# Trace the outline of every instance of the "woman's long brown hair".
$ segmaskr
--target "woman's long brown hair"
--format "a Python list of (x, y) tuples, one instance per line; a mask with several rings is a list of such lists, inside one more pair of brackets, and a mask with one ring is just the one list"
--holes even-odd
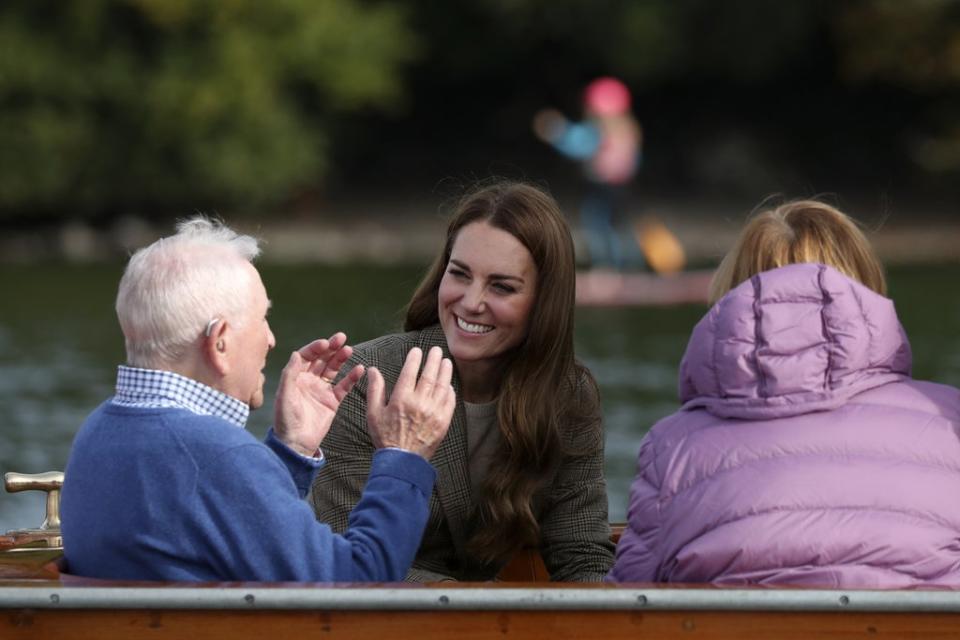
[(416, 290), (407, 308), (405, 330), (418, 330), (439, 323), (438, 290), (460, 229), (478, 220), (512, 234), (529, 250), (537, 269), (537, 289), (525, 341), (511, 353), (499, 385), (498, 418), (501, 440), (493, 467), (483, 481), (478, 509), (474, 516), (476, 527), (467, 545), (478, 559), (488, 562), (502, 561), (518, 548), (538, 543), (540, 531), (532, 503), (535, 493), (551, 481), (564, 456), (583, 453), (570, 446), (571, 440), (582, 440), (578, 435), (564, 432), (601, 427), (589, 419), (599, 413), (599, 399), (594, 380), (587, 370), (575, 361), (573, 343), (575, 291), (575, 254), (570, 230), (554, 199), (534, 186), (513, 182), (498, 182), (469, 192), (459, 203), (448, 226), (445, 245)]

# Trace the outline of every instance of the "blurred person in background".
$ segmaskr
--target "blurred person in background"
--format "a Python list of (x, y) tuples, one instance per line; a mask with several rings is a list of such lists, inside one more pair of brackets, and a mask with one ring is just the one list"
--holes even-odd
[(581, 162), (589, 185), (580, 209), (580, 226), (586, 238), (592, 267), (618, 270), (643, 268), (643, 257), (634, 236), (630, 219), (623, 211), (629, 186), (640, 166), (643, 139), (641, 126), (631, 113), (631, 94), (623, 82), (611, 77), (600, 77), (588, 84), (583, 94), (585, 120), (573, 123), (555, 109), (543, 109), (534, 116), (533, 129), (537, 137), (551, 145), (565, 156)]
[[(612, 561), (605, 482), (602, 419), (597, 386), (590, 372), (576, 361), (573, 347), (575, 262), (571, 233), (553, 197), (527, 184), (504, 182), (479, 187), (461, 200), (449, 224), (445, 244), (406, 308), (405, 333), (388, 335), (357, 346), (349, 363), (379, 368), (391, 385), (409, 349), (440, 346), (453, 361), (457, 404), (448, 436), (431, 459), (439, 473), (426, 532), (408, 581), (492, 580), (513, 554), (524, 547), (538, 547), (553, 580), (601, 581)], [(343, 531), (348, 525), (348, 514), (359, 499), (374, 448), (362, 421), (367, 409), (361, 382), (343, 401), (324, 446), (331, 463), (319, 473), (311, 494), (318, 518)]]
[(911, 348), (887, 292), (882, 266), (861, 229), (841, 211), (817, 200), (791, 202), (759, 213), (746, 226), (735, 246), (722, 261), (712, 285), (713, 306), (694, 329), (680, 368), (681, 410), (657, 423), (642, 442), (628, 509), (628, 526), (620, 540), (610, 580), (621, 582), (709, 582), (725, 585), (797, 585), (833, 588), (899, 588), (929, 584), (960, 586), (960, 502), (960, 389), (911, 379)]
[(263, 405), (263, 367), (275, 341), (266, 316), (271, 303), (252, 260), (260, 253), (257, 240), (199, 216), (180, 224), (176, 235), (161, 239), (132, 255), (120, 284), (115, 307), (126, 342), (127, 364), (118, 368), (116, 393), (88, 417), (73, 443), (62, 493), (62, 536), (70, 573), (90, 577), (126, 580), (204, 581), (394, 581), (404, 576), (420, 543), (436, 473), (427, 460), (445, 434), (453, 410), (452, 363), (432, 348), (417, 382), (423, 353), (413, 349), (406, 359), (387, 405), (382, 376), (374, 369), (368, 370), (367, 410), (359, 420), (370, 429), (372, 463), (361, 482), (366, 484), (342, 536), (316, 521), (304, 498), (324, 459), (319, 447), (341, 402), (365, 371), (353, 365), (334, 386), (333, 380), (352, 352), (342, 332), (294, 351), (282, 373), (276, 400), (275, 423), (262, 444), (244, 429), (250, 410)]

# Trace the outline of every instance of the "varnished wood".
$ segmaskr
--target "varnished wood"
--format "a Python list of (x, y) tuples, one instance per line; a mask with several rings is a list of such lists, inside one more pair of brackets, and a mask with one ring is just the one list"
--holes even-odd
[(551, 579), (539, 552), (534, 549), (525, 549), (516, 553), (509, 563), (501, 571), (496, 578), (500, 581), (509, 582), (546, 582)]
[(805, 638), (956, 638), (960, 632), (960, 614), (844, 613), (801, 613), (699, 612), (653, 611), (649, 612), (511, 611), (430, 612), (310, 611), (213, 612), (187, 611), (102, 611), (10, 610), (1, 613), (0, 637), (13, 639), (74, 638), (81, 640), (108, 640), (140, 637), (156, 639), (241, 640), (248, 638), (413, 638), (417, 640), (507, 638), (562, 640), (568, 638), (638, 639), (671, 638), (738, 639), (749, 638), (776, 638), (786, 640)]
[[(739, 611), (630, 609), (592, 610), (583, 609), (525, 610), (496, 609), (452, 610), (316, 610), (302, 609), (218, 610), (9, 608), (0, 610), (0, 639), (68, 638), (107, 640), (135, 637), (204, 640), (295, 637), (335, 639), (362, 637), (404, 640), (511, 638), (561, 640), (567, 638), (637, 639), (658, 638), (701, 638), (710, 639), (771, 638), (794, 639), (815, 637), (836, 638), (952, 638), (960, 636), (960, 613), (925, 612), (921, 611), (890, 613), (849, 610), (841, 612), (793, 611)], [(80, 589), (99, 586), (134, 587), (143, 585), (81, 579), (59, 574), (53, 559), (60, 554), (57, 550), (35, 548), (25, 552), (0, 552), (0, 586), (22, 589), (55, 585), (59, 589)], [(513, 561), (516, 573), (502, 575), (502, 582), (446, 585), (451, 590), (530, 588), (540, 587), (547, 574), (538, 554), (526, 551)], [(241, 594), (245, 586), (271, 589), (267, 583), (225, 583), (196, 586), (213, 589), (236, 588)], [(549, 589), (616, 589), (608, 585), (554, 584)], [(724, 590), (707, 585), (686, 585), (688, 589)], [(665, 585), (642, 585), (649, 595)], [(154, 586), (160, 589), (183, 587), (182, 582)], [(453, 602), (457, 600), (454, 590), (448, 592)], [(535, 576), (532, 582), (523, 576)]]
[(19, 551), (12, 551), (0, 552), (0, 580), (56, 580), (59, 576), (59, 569), (56, 563), (62, 556), (62, 549), (51, 549), (43, 546), (31, 547), (22, 546)]
[[(549, 574), (538, 550), (533, 548), (518, 551), (511, 560), (501, 571), (496, 578), (501, 581), (512, 582), (547, 582), (551, 579)], [(626, 524), (617, 523), (611, 525), (611, 542), (617, 544)]]
[[(19, 533), (15, 535), (0, 535), (0, 578), (44, 579), (49, 580), (57, 578), (59, 569), (57, 561), (62, 559), (62, 549), (51, 548), (47, 546), (47, 536), (41, 532), (32, 531)], [(517, 553), (497, 577), (501, 581), (515, 583), (548, 582), (550, 578), (539, 552), (535, 549), (526, 549)], [(624, 526), (615, 523), (612, 527), (612, 541), (616, 543)], [(19, 550), (10, 552), (15, 546)]]

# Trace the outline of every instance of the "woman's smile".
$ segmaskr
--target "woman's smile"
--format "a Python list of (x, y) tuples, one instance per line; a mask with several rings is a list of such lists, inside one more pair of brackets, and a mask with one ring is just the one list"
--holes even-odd
[(475, 334), (480, 335), (488, 333), (494, 330), (494, 326), (477, 323), (471, 323), (458, 316), (455, 315), (457, 325), (461, 330), (471, 334)]
[(519, 346), (526, 338), (536, 293), (537, 275), (535, 264), (529, 251), (514, 235), (481, 220), (467, 225), (460, 230), (453, 244), (449, 261), (438, 290), (438, 313), (448, 346), (468, 394), (473, 381), (483, 381), (484, 387), (497, 377), (496, 371), (508, 353)]

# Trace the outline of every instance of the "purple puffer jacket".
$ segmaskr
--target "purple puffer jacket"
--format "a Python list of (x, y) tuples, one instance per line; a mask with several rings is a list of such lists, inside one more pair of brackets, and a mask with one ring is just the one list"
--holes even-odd
[(618, 546), (615, 565), (607, 580), (639, 582), (711, 582), (719, 584), (784, 584), (847, 588), (896, 588), (922, 584), (960, 586), (960, 389), (910, 379), (910, 348), (891, 302), (823, 264), (796, 264), (758, 274), (723, 297), (695, 327), (681, 366), (680, 387), (683, 409), (657, 423), (641, 444), (637, 476), (631, 488), (627, 528)]

